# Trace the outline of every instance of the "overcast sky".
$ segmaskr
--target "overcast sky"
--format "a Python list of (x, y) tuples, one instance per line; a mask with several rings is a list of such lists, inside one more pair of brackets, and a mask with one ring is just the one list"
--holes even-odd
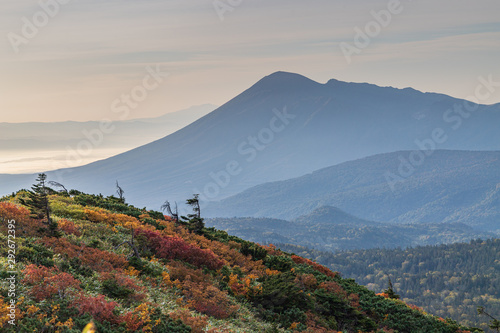
[[(204, 103), (223, 104), (264, 76), (279, 70), (296, 72), (322, 83), (333, 77), (344, 81), (367, 82), (385, 86), (411, 87), (424, 91), (439, 92), (462, 98), (472, 95), (478, 83), (477, 77), (491, 75), (500, 82), (500, 0), (420, 0), (416, 1), (404, 0), (385, 26), (375, 23), (371, 11), (387, 10), (393, 0), (221, 0), (217, 2), (210, 0), (60, 0), (59, 9), (49, 5), (49, 20), (36, 0), (1, 0), (0, 12), (0, 122), (45, 121), (117, 119), (125, 115), (112, 112), (112, 104), (135, 88), (139, 92), (148, 73), (146, 67), (157, 68), (168, 74), (156, 89), (154, 80), (148, 79), (149, 94), (127, 113), (126, 118), (151, 117)], [(343, 42), (353, 46), (356, 28), (363, 29), (372, 27), (370, 40), (353, 54), (349, 64), (340, 47)], [(500, 103), (499, 87), (485, 104)], [(39, 24), (36, 32), (26, 27), (31, 24)], [(213, 4), (226, 5), (216, 10)], [(43, 4), (57, 0), (42, 0)]]

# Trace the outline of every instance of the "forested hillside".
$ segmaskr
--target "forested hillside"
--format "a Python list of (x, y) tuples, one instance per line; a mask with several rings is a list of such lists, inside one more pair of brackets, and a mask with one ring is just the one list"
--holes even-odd
[(123, 198), (88, 195), (75, 191), (56, 193), (47, 189), (41, 180), (31, 193), (23, 191), (0, 201), (1, 233), (0, 276), (4, 279), (13, 275), (15, 283), (3, 284), (0, 290), (0, 325), (2, 332), (41, 332), (80, 333), (86, 324), (93, 321), (99, 333), (112, 332), (249, 332), (356, 332), (447, 333), (472, 331), (450, 320), (432, 316), (399, 300), (380, 295), (310, 260), (283, 252), (273, 246), (261, 246), (204, 226), (196, 197), (187, 201), (194, 211), (184, 219), (127, 205)]
[(324, 251), (351, 250), (357, 249), (410, 247), (410, 246), (443, 244), (443, 243), (466, 242), (474, 238), (482, 238), (494, 237), (492, 233), (478, 231), (462, 223), (446, 223), (426, 224), (422, 223), (408, 224), (380, 223), (373, 222), (346, 215), (346, 219), (339, 218), (338, 213), (330, 217), (321, 213), (321, 220), (317, 219), (316, 209), (311, 215), (304, 216), (292, 221), (263, 218), (216, 218), (207, 220), (207, 225), (226, 231), (231, 234), (258, 243), (265, 244), (288, 243)]
[(480, 327), (487, 329), (488, 316), (478, 316), (477, 307), (482, 306), (493, 314), (500, 315), (500, 238), (447, 245), (418, 247), (406, 250), (398, 249), (379, 249), (348, 251), (335, 253), (321, 252), (289, 245), (280, 245), (281, 248), (306, 257), (312, 258), (334, 270), (340, 271), (344, 277), (353, 278), (359, 283), (378, 293), (387, 288), (389, 276), (392, 281), (395, 290), (404, 301), (424, 308), (427, 312), (444, 317), (448, 317), (466, 324), (481, 323)]

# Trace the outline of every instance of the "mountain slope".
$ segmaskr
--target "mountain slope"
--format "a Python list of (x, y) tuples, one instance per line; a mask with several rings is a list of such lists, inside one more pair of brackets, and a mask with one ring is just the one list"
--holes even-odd
[(476, 152), (435, 150), (432, 155), (427, 157), (422, 165), (416, 167), (410, 176), (394, 185), (394, 192), (385, 176), (389, 172), (397, 175), (401, 162), (400, 158), (408, 156), (411, 152), (400, 152), (378, 155), (329, 167), (298, 178), (260, 185), (217, 203), (212, 204), (204, 210), (207, 215), (269, 217), (287, 219), (291, 219), (325, 205), (332, 205), (364, 219), (400, 223), (416, 223), (459, 222), (486, 230), (493, 231), (498, 230), (500, 217), (499, 198), (500, 170), (500, 152)]
[[(87, 323), (94, 320), (98, 332), (128, 333), (132, 332), (171, 333), (230, 332), (349, 332), (390, 332), (413, 333), (436, 332), (449, 333), (470, 332), (456, 323), (432, 316), (401, 301), (382, 297), (328, 269), (307, 259), (285, 253), (272, 246), (265, 247), (239, 239), (217, 230), (204, 228), (195, 233), (170, 218), (156, 212), (136, 208), (115, 197), (105, 197), (80, 193), (73, 196), (62, 194), (50, 195), (49, 200), (56, 229), (47, 227), (42, 220), (30, 218), (28, 209), (18, 204), (19, 199), (26, 196), (25, 191), (0, 200), (0, 236), (5, 240), (13, 233), (8, 225), (15, 225), (16, 243), (19, 249), (16, 264), (9, 262), (7, 255), (11, 246), (1, 243), (0, 276), (10, 278), (15, 270), (17, 298), (10, 292), (11, 284), (0, 286), (0, 329), (4, 332), (56, 332), (79, 333)], [(9, 318), (9, 304), (15, 304), (15, 318)]]
[[(203, 200), (219, 200), (261, 183), (295, 177), (338, 163), (374, 154), (406, 149), (419, 149), (414, 140), (428, 140), (436, 128), (442, 128), (446, 137), (436, 148), (488, 150), (500, 149), (500, 136), (496, 124), (500, 123), (500, 106), (480, 106), (476, 112), (466, 120), (462, 119), (459, 127), (457, 117), (446, 113), (464, 102), (441, 94), (424, 93), (411, 89), (398, 89), (367, 84), (341, 82), (334, 80), (321, 84), (297, 74), (278, 72), (264, 78), (247, 90), (213, 112), (170, 136), (120, 155), (78, 168), (61, 170), (48, 176), (70, 187), (109, 194), (113, 192), (115, 180), (119, 181), (129, 198), (140, 205), (160, 206), (164, 200), (179, 201), (194, 193), (200, 193)], [(28, 185), (33, 177), (12, 177), (0, 175), (1, 193), (6, 193)]]
[[(207, 105), (194, 106), (187, 109), (166, 114), (160, 117), (115, 121), (110, 125), (111, 130), (102, 131), (102, 126), (99, 121), (79, 122), (56, 122), (0, 123), (0, 173), (22, 173), (51, 170), (82, 165), (118, 154), (151, 142), (174, 132), (186, 126), (205, 115), (214, 110), (216, 106), (207, 104)], [(83, 150), (84, 154), (77, 155), (78, 148)], [(88, 151), (88, 143), (81, 142), (91, 142), (92, 149)]]

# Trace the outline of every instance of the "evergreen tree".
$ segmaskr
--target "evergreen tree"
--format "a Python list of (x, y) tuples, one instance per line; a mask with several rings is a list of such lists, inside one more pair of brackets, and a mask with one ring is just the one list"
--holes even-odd
[(194, 194), (192, 198), (187, 200), (186, 203), (193, 208), (193, 214), (188, 214), (187, 217), (183, 216), (181, 218), (185, 220), (184, 222), (187, 226), (189, 230), (197, 234), (201, 234), (205, 226), (203, 217), (201, 219), (201, 211), (199, 201), (199, 194)]
[(43, 173), (38, 175), (38, 178), (36, 179), (37, 183), (32, 186), (31, 191), (27, 191), (27, 198), (19, 200), (21, 203), (29, 208), (32, 218), (42, 220), (48, 227), (50, 234), (54, 236), (58, 236), (57, 227), (58, 227), (56, 222), (53, 222), (50, 216), (50, 207), (48, 198), (48, 194), (51, 193), (51, 189), (46, 186), (46, 182), (47, 176)]
[(389, 298), (394, 299), (399, 299), (400, 297), (400, 295), (396, 294), (394, 291), (392, 282), (389, 276), (388, 281), (388, 287), (385, 291), (384, 289), (384, 293), (388, 295)]

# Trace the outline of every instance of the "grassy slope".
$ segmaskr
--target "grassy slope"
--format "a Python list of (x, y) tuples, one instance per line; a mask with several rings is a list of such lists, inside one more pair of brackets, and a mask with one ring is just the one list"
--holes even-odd
[[(60, 238), (49, 235), (43, 223), (30, 218), (28, 210), (18, 204), (18, 196), (5, 198), (0, 202), (1, 234), (0, 276), (4, 279), (9, 276), (8, 247), (8, 220), (16, 220), (16, 264), (14, 268), (17, 273), (16, 296), (16, 328), (8, 324), (9, 292), (5, 283), (0, 290), (0, 326), (3, 332), (80, 332), (89, 321), (94, 320), (99, 332), (263, 332), (292, 331), (317, 332), (460, 332), (461, 327), (454, 322), (429, 315), (400, 301), (387, 299), (311, 261), (284, 253), (273, 247), (265, 247), (245, 241), (214, 229), (204, 229), (203, 235), (193, 234), (157, 212), (147, 212), (122, 203), (115, 198), (105, 198), (81, 194), (73, 197), (54, 195), (50, 198), (53, 217), (59, 224)], [(122, 243), (130, 239), (133, 229), (135, 236), (134, 243), (140, 253), (140, 259), (131, 257), (131, 246)]]

